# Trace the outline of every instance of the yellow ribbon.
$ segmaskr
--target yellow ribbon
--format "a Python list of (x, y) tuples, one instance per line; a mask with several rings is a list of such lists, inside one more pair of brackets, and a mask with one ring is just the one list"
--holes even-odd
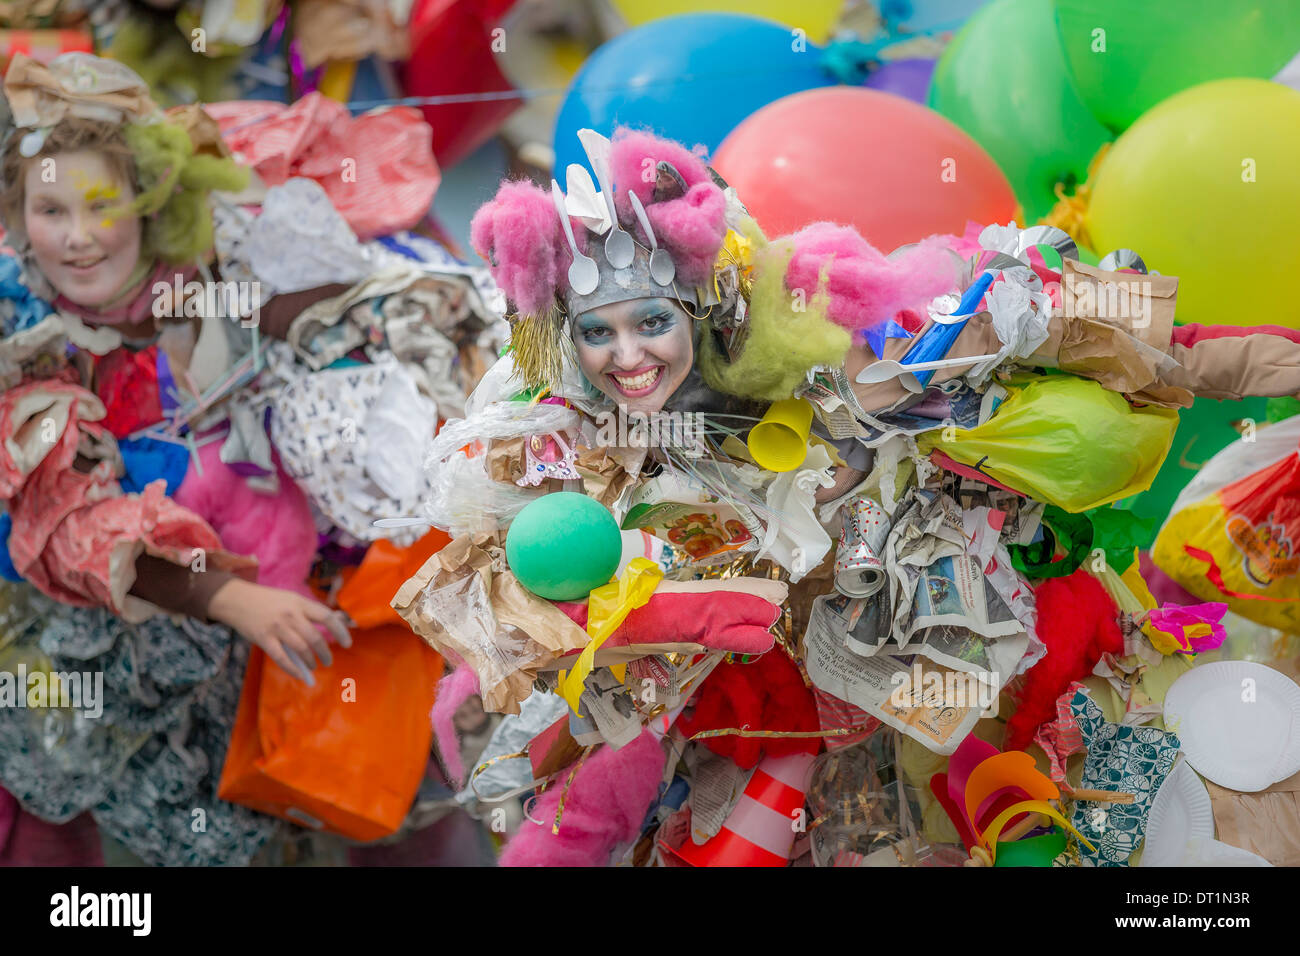
[(579, 700), (585, 688), (585, 680), (594, 667), (594, 656), (601, 646), (619, 627), (631, 611), (647, 603), (663, 576), (662, 569), (647, 558), (639, 557), (631, 561), (620, 579), (592, 590), (589, 597), (587, 631), (591, 638), (570, 671), (560, 671), (559, 693), (569, 704), (575, 714), (579, 714)]

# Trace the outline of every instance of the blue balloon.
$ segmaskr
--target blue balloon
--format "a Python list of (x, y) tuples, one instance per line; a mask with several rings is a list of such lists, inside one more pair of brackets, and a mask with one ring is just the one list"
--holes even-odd
[(556, 178), (563, 182), (565, 168), (572, 163), (588, 165), (576, 133), (588, 127), (609, 137), (618, 124), (644, 128), (692, 147), (702, 143), (711, 154), (738, 124), (762, 107), (792, 93), (833, 84), (832, 78), (818, 66), (824, 50), (796, 36), (788, 26), (750, 16), (718, 13), (690, 13), (657, 20), (620, 35), (595, 50), (576, 75), (558, 114), (554, 141)]

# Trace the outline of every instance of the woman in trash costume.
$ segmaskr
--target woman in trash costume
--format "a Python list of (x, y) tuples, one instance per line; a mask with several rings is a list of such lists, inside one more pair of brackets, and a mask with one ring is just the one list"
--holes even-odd
[[(718, 661), (795, 656), (811, 598), (834, 591), (835, 542), (858, 490), (896, 505), (917, 482), (935, 489), (949, 471), (995, 485), (990, 461), (962, 459), (961, 435), (996, 417), (997, 401), (1046, 402), (1023, 379), (1074, 382), (1109, 412), (1095, 424), (1091, 405), (1057, 425), (1049, 447), (1062, 461), (1089, 461), (1091, 488), (1055, 502), (1077, 512), (1141, 490), (1154, 476), (1171, 442), (1178, 413), (1194, 396), (1293, 395), (1300, 391), (1300, 337), (1288, 329), (1173, 328), (1176, 278), (1147, 275), (1136, 255), (1122, 250), (1094, 268), (1078, 263), (1073, 243), (1057, 229), (992, 226), (960, 236), (934, 237), (884, 256), (851, 228), (823, 222), (771, 241), (700, 153), (644, 132), (619, 129), (611, 140), (586, 129), (579, 134), (596, 176), (570, 165), (566, 190), (508, 181), (472, 221), (472, 242), (509, 300), (512, 346), (470, 397), (466, 419), (448, 422), (435, 442), (425, 519), (458, 537), (401, 589), (393, 603), (413, 627), (474, 680), (451, 683), (461, 697), (479, 692), (488, 710), (520, 715), (543, 730), (567, 708), (574, 741), (602, 746), (577, 764), (549, 739), (528, 749), (535, 772), (553, 783), (503, 859), (506, 864), (605, 863), (612, 848), (635, 838), (664, 777), (664, 733)], [(582, 491), (610, 510), (629, 541), (619, 579), (633, 572), (626, 555), (645, 550), (667, 573), (603, 643), (586, 634), (586, 604), (548, 601), (522, 588), (509, 569), (504, 540), (516, 515), (539, 496), (560, 490)], [(452, 738), (440, 731), (439, 746), (482, 800), (474, 778), (501, 778), (497, 761), (462, 767)], [(755, 437), (758, 424), (783, 423), (801, 442), (792, 459)], [(639, 696), (643, 677), (677, 669), (655, 707)], [(1096, 428), (1129, 427), (1147, 439), (1123, 435), (1093, 446)], [(536, 705), (539, 683), (567, 700), (567, 707)], [(1043, 644), (1029, 640), (1018, 673), (1042, 656)], [(787, 639), (777, 649), (773, 629), (786, 611)], [(622, 709), (598, 706), (602, 696), (628, 696)], [(1055, 247), (1062, 267), (1046, 266), (1044, 247)], [(1010, 487), (1051, 501), (1054, 491)]]
[[(452, 367), (483, 363), (476, 339), (494, 321), (468, 278), (358, 240), (315, 182), (296, 178), (269, 190), (248, 190), (249, 172), (232, 161), (215, 122), (195, 106), (159, 112), (140, 78), (118, 62), (70, 53), (45, 66), (18, 55), (4, 85), (14, 124), (2, 147), (5, 241), (22, 260), (6, 259), (0, 471), (6, 505), (8, 579), (3, 591), (6, 667), (103, 674), (102, 716), (7, 708), (0, 711), (0, 783), (33, 815), (60, 824), (90, 810), (99, 826), (148, 863), (245, 864), (282, 823), (217, 798), (216, 789), (240, 694), (248, 640), (291, 675), (310, 683), (317, 660), (329, 664), (332, 642), (351, 643), (344, 618), (315, 599), (306, 584), (322, 542), (340, 563), (355, 562), (362, 546), (384, 534), (372, 522), (411, 507), (423, 494), (416, 475), (439, 415), (458, 412), (465, 393)], [(380, 402), (419, 411), (418, 426), (369, 413)], [(327, 442), (346, 417), (348, 447)], [(313, 252), (290, 261), (283, 249)], [(388, 336), (400, 325), (402, 346)]]

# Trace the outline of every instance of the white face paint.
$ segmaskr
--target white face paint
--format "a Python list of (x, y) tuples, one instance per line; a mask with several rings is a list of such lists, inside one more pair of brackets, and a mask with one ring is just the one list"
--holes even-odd
[(676, 302), (665, 298), (642, 298), (604, 305), (580, 314), (573, 324), (573, 336), (582, 372), (601, 392), (630, 411), (646, 413), (659, 411), (687, 377), (693, 364), (693, 320)]

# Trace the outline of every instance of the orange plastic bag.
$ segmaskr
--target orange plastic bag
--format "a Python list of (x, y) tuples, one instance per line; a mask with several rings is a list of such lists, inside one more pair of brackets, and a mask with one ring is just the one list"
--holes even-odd
[(286, 675), (254, 647), (246, 672), (236, 721), (219, 787), (220, 798), (314, 829), (324, 830), (359, 841), (377, 840), (396, 831), (410, 809), (426, 769), (432, 741), (431, 712), (443, 666), (442, 658), (403, 624), (354, 631), (352, 648), (332, 647), (333, 665), (316, 669), (314, 688)]
[(401, 548), (382, 538), (371, 544), (360, 566), (349, 576), (337, 595), (337, 604), (360, 627), (375, 627), (388, 624), (399, 624), (405, 627), (405, 623), (391, 606), (392, 599), (410, 577), (414, 576), (428, 559), (451, 541), (450, 536), (435, 527), (409, 547)]

